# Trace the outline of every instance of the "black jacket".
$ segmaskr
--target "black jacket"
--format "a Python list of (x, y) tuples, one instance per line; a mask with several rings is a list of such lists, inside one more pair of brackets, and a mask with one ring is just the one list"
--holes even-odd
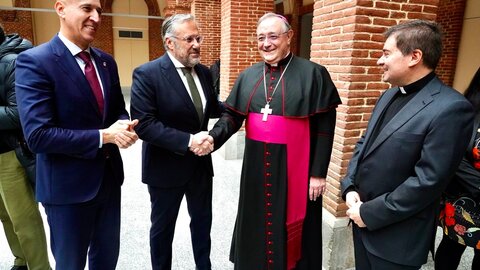
[(0, 46), (0, 153), (2, 153), (14, 150), (21, 129), (17, 106), (15, 91), (15, 62), (16, 58), (19, 53), (32, 47), (32, 44), (28, 41), (15, 34), (13, 35), (8, 35), (5, 40)]
[(466, 152), (452, 180), (449, 184), (445, 191), (445, 194), (448, 199), (456, 199), (465, 196), (479, 200), (480, 200), (480, 171), (474, 167), (474, 159), (472, 154), (472, 150), (474, 147), (478, 147), (478, 142), (480, 139), (480, 134), (479, 130), (480, 126), (480, 114), (478, 112), (474, 123), (474, 127), (473, 134)]
[(4, 42), (0, 44), (0, 153), (4, 153), (10, 151), (15, 150), (19, 161), (25, 166), (33, 166), (33, 157), (26, 147), (24, 142), (17, 108), (17, 104), (15, 92), (15, 61), (19, 53), (33, 47), (31, 41), (21, 38), (18, 34), (7, 35)]

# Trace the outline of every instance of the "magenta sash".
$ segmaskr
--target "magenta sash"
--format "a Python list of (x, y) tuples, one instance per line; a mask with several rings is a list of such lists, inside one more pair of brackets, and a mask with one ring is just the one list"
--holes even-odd
[(249, 113), (246, 122), (246, 137), (251, 140), (260, 141), (267, 143), (286, 144), (287, 152), (287, 215), (286, 223), (287, 231), (287, 269), (293, 269), (301, 256), (301, 246), (303, 222), (305, 217), (308, 194), (310, 144), (309, 118), (291, 118), (275, 115), (268, 115), (268, 121), (262, 121), (263, 114), (253, 113)]

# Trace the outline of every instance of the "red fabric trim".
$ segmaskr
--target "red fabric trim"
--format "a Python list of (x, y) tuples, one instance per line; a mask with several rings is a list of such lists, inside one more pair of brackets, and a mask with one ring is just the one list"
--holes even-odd
[(287, 232), (287, 269), (293, 269), (300, 258), (301, 254), (302, 227), (306, 212), (309, 175), (308, 171), (309, 165), (310, 136), (309, 125), (309, 118), (291, 118), (275, 115), (269, 115), (267, 121), (262, 121), (263, 114), (253, 113), (249, 113), (247, 117), (246, 126), (246, 137), (253, 140), (269, 143), (286, 144), (287, 150), (287, 218), (286, 222)]

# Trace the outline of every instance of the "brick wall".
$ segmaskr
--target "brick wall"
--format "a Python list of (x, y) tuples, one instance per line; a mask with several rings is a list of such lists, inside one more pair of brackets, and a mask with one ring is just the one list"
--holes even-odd
[(201, 60), (202, 64), (209, 66), (214, 63), (214, 61), (220, 58), (220, 43), (221, 15), (220, 10), (221, 4), (221, 0), (196, 0), (192, 2), (191, 11), (196, 18), (199, 25), (201, 35), (205, 37), (201, 49)]
[[(149, 59), (152, 60), (157, 58), (161, 56), (165, 53), (165, 51), (161, 34), (161, 29), (163, 21), (163, 20), (154, 19), (150, 19), (148, 20), (149, 42)], [(158, 16), (160, 15), (156, 15), (154, 16)]]
[[(33, 28), (32, 21), (32, 16), (31, 12), (27, 11), (18, 11), (0, 10), (0, 15), (1, 21), (0, 21), (3, 25), (6, 33), (10, 34), (11, 33), (17, 33), (24, 38), (34, 42)], [(14, 0), (14, 7), (30, 8), (30, 0)]]
[(166, 6), (164, 9), (164, 14), (165, 18), (170, 16), (174, 14), (179, 14), (190, 13), (191, 11), (191, 2), (194, 0), (166, 0)]
[(440, 0), (438, 11), (437, 21), (442, 27), (444, 35), (444, 44), (442, 57), (436, 71), (440, 78), (448, 85), (452, 86), (455, 74), (456, 65), (459, 45), (461, 37), (465, 10), (466, 0)]
[[(163, 43), (161, 35), (161, 27), (164, 20), (156, 19), (148, 19), (149, 43), (149, 59), (152, 60), (157, 58), (164, 54), (165, 50), (164, 51)], [(148, 16), (161, 16), (161, 12), (157, 0), (145, 0), (148, 8)]]
[(351, 158), (355, 144), (363, 133), (365, 129), (376, 101), (379, 96), (389, 85), (380, 81), (382, 73), (376, 62), (381, 55), (384, 39), (382, 34), (388, 27), (396, 24), (403, 20), (420, 18), (434, 20), (436, 15), (438, 0), (414, 0), (408, 1), (396, 0), (392, 1), (366, 0), (351, 1), (333, 0), (321, 0), (315, 2), (314, 9), (311, 60), (327, 67), (337, 87), (343, 103), (337, 110), (337, 124), (331, 161), (329, 168), (327, 192), (324, 198), (324, 207), (335, 216), (345, 216), (346, 207), (340, 195), (340, 181), (346, 172), (348, 163)]
[(228, 0), (221, 0), (221, 16), (222, 20), (221, 29), (221, 70), (220, 99), (225, 100), (229, 92), (240, 72), (261, 60), (258, 52), (256, 38), (256, 25), (259, 18), (267, 12), (274, 12), (274, 1), (270, 0), (246, 0), (242, 1)]
[[(113, 17), (109, 16), (101, 16), (101, 26), (97, 32), (95, 40), (92, 44), (93, 46), (101, 49), (109, 54), (114, 55), (114, 50), (113, 27)], [(101, 3), (105, 13), (112, 13), (112, 5), (113, 0), (105, 0), (101, 2)]]

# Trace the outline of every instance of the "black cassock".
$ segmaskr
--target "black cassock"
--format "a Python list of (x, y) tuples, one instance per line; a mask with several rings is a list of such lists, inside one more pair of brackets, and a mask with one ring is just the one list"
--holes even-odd
[[(273, 116), (288, 119), (303, 119), (310, 136), (294, 138), (300, 142), (309, 142), (310, 146), (306, 153), (308, 162), (307, 176), (326, 177), (333, 141), (337, 105), (341, 103), (338, 93), (326, 69), (322, 66), (290, 54), (275, 67), (262, 62), (254, 65), (243, 72), (236, 81), (232, 91), (226, 101), (226, 111), (210, 132), (215, 142), (215, 148), (219, 148), (225, 141), (241, 127), (244, 120), (251, 121), (249, 115), (260, 114), (268, 99)], [(246, 133), (244, 157), (241, 178), (240, 196), (236, 223), (231, 248), (230, 259), (235, 265), (235, 269), (248, 270), (278, 270), (287, 269), (287, 255), (291, 256), (292, 251), (287, 248), (287, 229), (286, 225), (288, 189), (294, 187), (288, 187), (287, 145), (250, 139), (248, 127)], [(299, 253), (301, 249), (301, 259), (293, 261), (297, 269), (321, 269), (322, 265), (322, 207), (321, 200), (313, 201), (308, 200), (308, 179), (305, 179), (305, 191), (303, 204), (306, 204), (306, 215), (303, 221), (303, 232), (299, 243), (302, 247), (295, 248)], [(257, 124), (262, 125), (261, 119)]]

